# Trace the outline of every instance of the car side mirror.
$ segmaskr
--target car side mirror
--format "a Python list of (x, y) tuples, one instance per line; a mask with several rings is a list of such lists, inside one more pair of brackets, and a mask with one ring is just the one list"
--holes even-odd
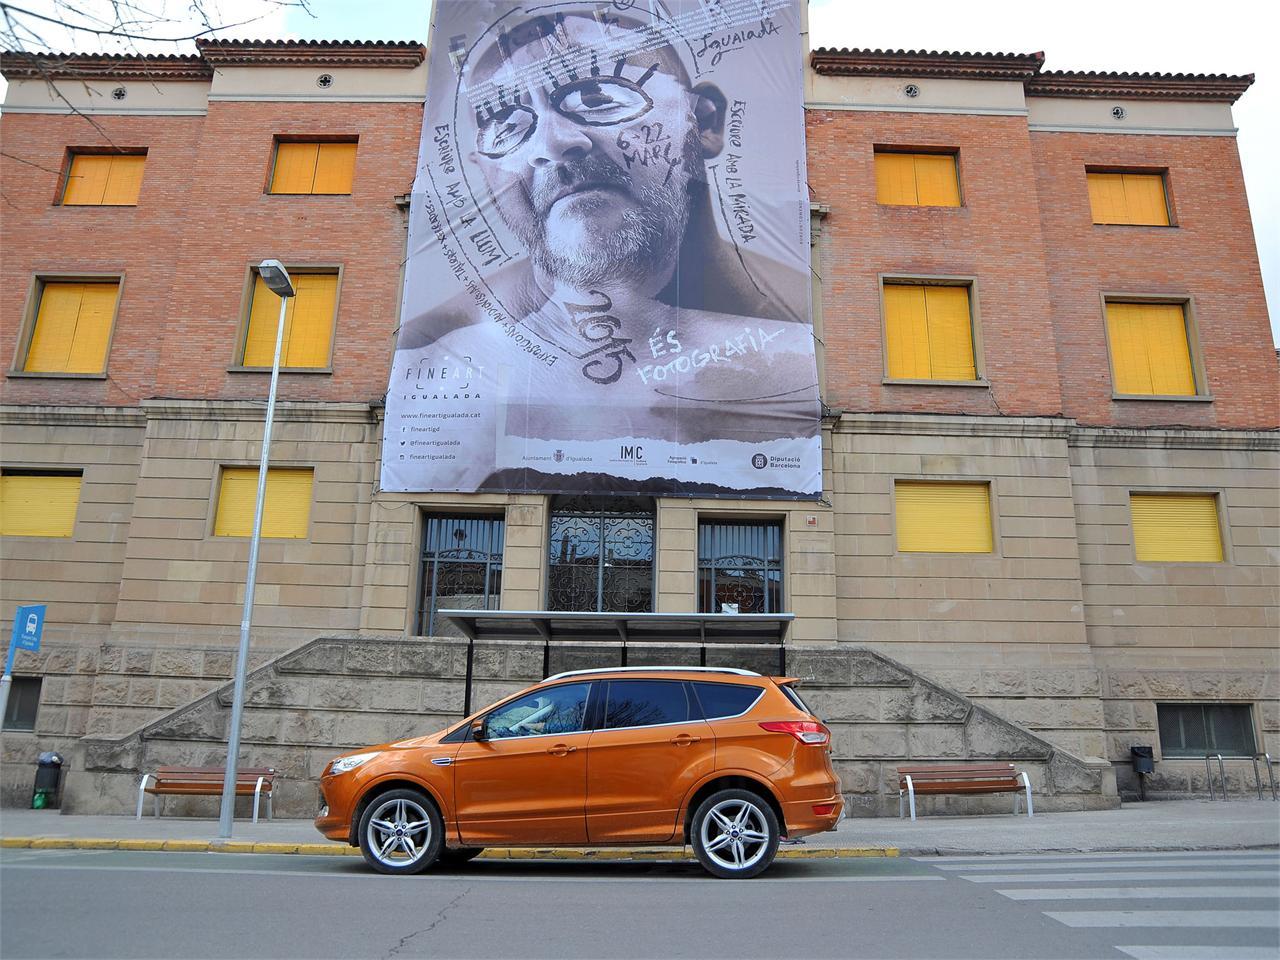
[(473, 740), (478, 741), (485, 741), (489, 739), (485, 727), (485, 719), (480, 719), (473, 722), (471, 726), (471, 731)]

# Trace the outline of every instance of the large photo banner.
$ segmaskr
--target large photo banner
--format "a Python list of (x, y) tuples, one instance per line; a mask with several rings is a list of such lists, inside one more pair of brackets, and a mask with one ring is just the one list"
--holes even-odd
[(804, 499), (821, 496), (820, 407), (811, 316), (800, 0), (540, 0), (434, 0), (427, 100), (411, 208), (402, 313), (386, 402), (381, 488), (412, 492), (628, 493)]

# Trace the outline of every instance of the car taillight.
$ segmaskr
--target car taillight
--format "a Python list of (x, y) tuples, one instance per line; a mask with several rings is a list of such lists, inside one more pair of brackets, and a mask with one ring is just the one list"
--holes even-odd
[(813, 805), (812, 809), (815, 816), (828, 816), (835, 810), (836, 806), (835, 804), (821, 804), (817, 805)]
[(826, 745), (830, 739), (830, 731), (826, 726), (815, 721), (776, 721), (774, 722), (760, 722), (760, 727), (771, 732), (787, 733), (793, 736), (802, 743), (812, 745)]

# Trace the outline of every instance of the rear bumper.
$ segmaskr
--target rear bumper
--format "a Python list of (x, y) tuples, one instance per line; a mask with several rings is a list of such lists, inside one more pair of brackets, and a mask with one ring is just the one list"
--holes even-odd
[[(834, 830), (844, 814), (844, 804), (842, 795), (837, 792), (831, 796), (823, 799), (787, 802), (782, 805), (786, 822), (785, 831), (788, 838), (793, 839), (827, 831)], [(815, 813), (815, 807), (821, 808), (831, 806), (830, 813)]]

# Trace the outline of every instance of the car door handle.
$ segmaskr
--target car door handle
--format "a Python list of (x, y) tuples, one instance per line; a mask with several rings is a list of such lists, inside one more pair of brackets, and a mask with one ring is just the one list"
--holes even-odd
[(684, 746), (700, 742), (701, 737), (692, 736), (685, 734), (679, 734), (670, 741), (673, 745)]
[(579, 749), (575, 746), (569, 746), (562, 744), (557, 744), (547, 749), (548, 753), (555, 756), (563, 756), (575, 752)]

